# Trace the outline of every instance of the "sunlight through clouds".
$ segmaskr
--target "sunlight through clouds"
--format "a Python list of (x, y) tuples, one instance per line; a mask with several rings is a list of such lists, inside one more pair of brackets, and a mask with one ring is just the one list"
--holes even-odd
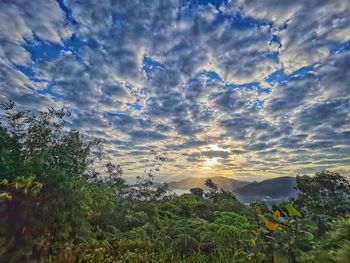
[(28, 109), (43, 109), (49, 106), (70, 108), (72, 119), (68, 124), (86, 134), (103, 139), (106, 159), (119, 163), (130, 178), (142, 172), (142, 163), (146, 160), (150, 149), (155, 149), (167, 156), (168, 160), (159, 175), (159, 180), (179, 179), (191, 173), (197, 176), (220, 175), (244, 179), (252, 179), (304, 173), (325, 168), (342, 171), (349, 176), (350, 132), (350, 92), (349, 88), (350, 78), (349, 20), (350, 4), (342, 0), (308, 1), (258, 1), (252, 0), (230, 1), (102, 1), (98, 4), (94, 1), (15, 1), (0, 1), (0, 100), (14, 99), (20, 107)]

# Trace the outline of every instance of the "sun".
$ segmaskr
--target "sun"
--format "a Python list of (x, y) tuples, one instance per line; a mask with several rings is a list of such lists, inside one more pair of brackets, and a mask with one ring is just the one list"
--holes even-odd
[(206, 160), (206, 164), (209, 166), (219, 165), (219, 162), (218, 161), (223, 158), (217, 157), (210, 157), (212, 158), (207, 158)]

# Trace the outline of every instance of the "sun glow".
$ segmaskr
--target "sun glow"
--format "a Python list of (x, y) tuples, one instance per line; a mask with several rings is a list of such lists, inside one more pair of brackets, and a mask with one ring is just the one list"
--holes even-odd
[(207, 158), (206, 160), (206, 164), (209, 166), (219, 165), (219, 163), (220, 165), (219, 160), (223, 158), (217, 157), (213, 157), (211, 158)]
[(208, 149), (214, 151), (229, 151), (226, 149), (222, 148), (215, 144), (211, 144), (207, 146)]

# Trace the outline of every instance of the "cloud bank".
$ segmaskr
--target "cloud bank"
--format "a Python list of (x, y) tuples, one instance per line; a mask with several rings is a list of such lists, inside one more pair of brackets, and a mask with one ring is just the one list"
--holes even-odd
[(66, 106), (73, 112), (72, 127), (104, 140), (107, 159), (121, 164), (129, 177), (141, 174), (150, 149), (156, 149), (167, 156), (169, 161), (161, 171), (159, 180), (170, 180), (191, 175), (204, 176), (222, 175), (242, 179), (261, 179), (268, 177), (306, 173), (327, 168), (349, 175), (350, 151), (350, 18), (350, 3), (340, 0), (283, 1), (272, 0), (210, 1), (161, 0), (147, 1), (106, 1), (40, 0), (36, 1), (6, 0), (0, 2), (0, 100), (13, 99), (23, 108), (40, 109), (50, 106)]

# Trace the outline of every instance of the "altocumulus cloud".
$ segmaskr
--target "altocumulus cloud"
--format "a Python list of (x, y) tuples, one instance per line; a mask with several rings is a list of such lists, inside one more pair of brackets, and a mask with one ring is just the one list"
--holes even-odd
[(0, 100), (14, 99), (20, 108), (43, 109), (48, 106), (67, 106), (73, 113), (71, 126), (87, 134), (104, 139), (106, 158), (121, 163), (129, 177), (141, 174), (149, 149), (157, 149), (165, 154), (171, 162), (167, 163), (159, 176), (164, 180), (195, 174), (201, 176), (225, 175), (243, 179), (251, 179), (281, 175), (292, 175), (325, 168), (338, 170), (349, 176), (350, 132), (350, 48), (350, 2), (339, 0), (281, 1), (274, 0), (206, 1), (173, 0), (136, 1), (106, 1), (40, 0), (36, 1), (6, 0), (0, 2)]

